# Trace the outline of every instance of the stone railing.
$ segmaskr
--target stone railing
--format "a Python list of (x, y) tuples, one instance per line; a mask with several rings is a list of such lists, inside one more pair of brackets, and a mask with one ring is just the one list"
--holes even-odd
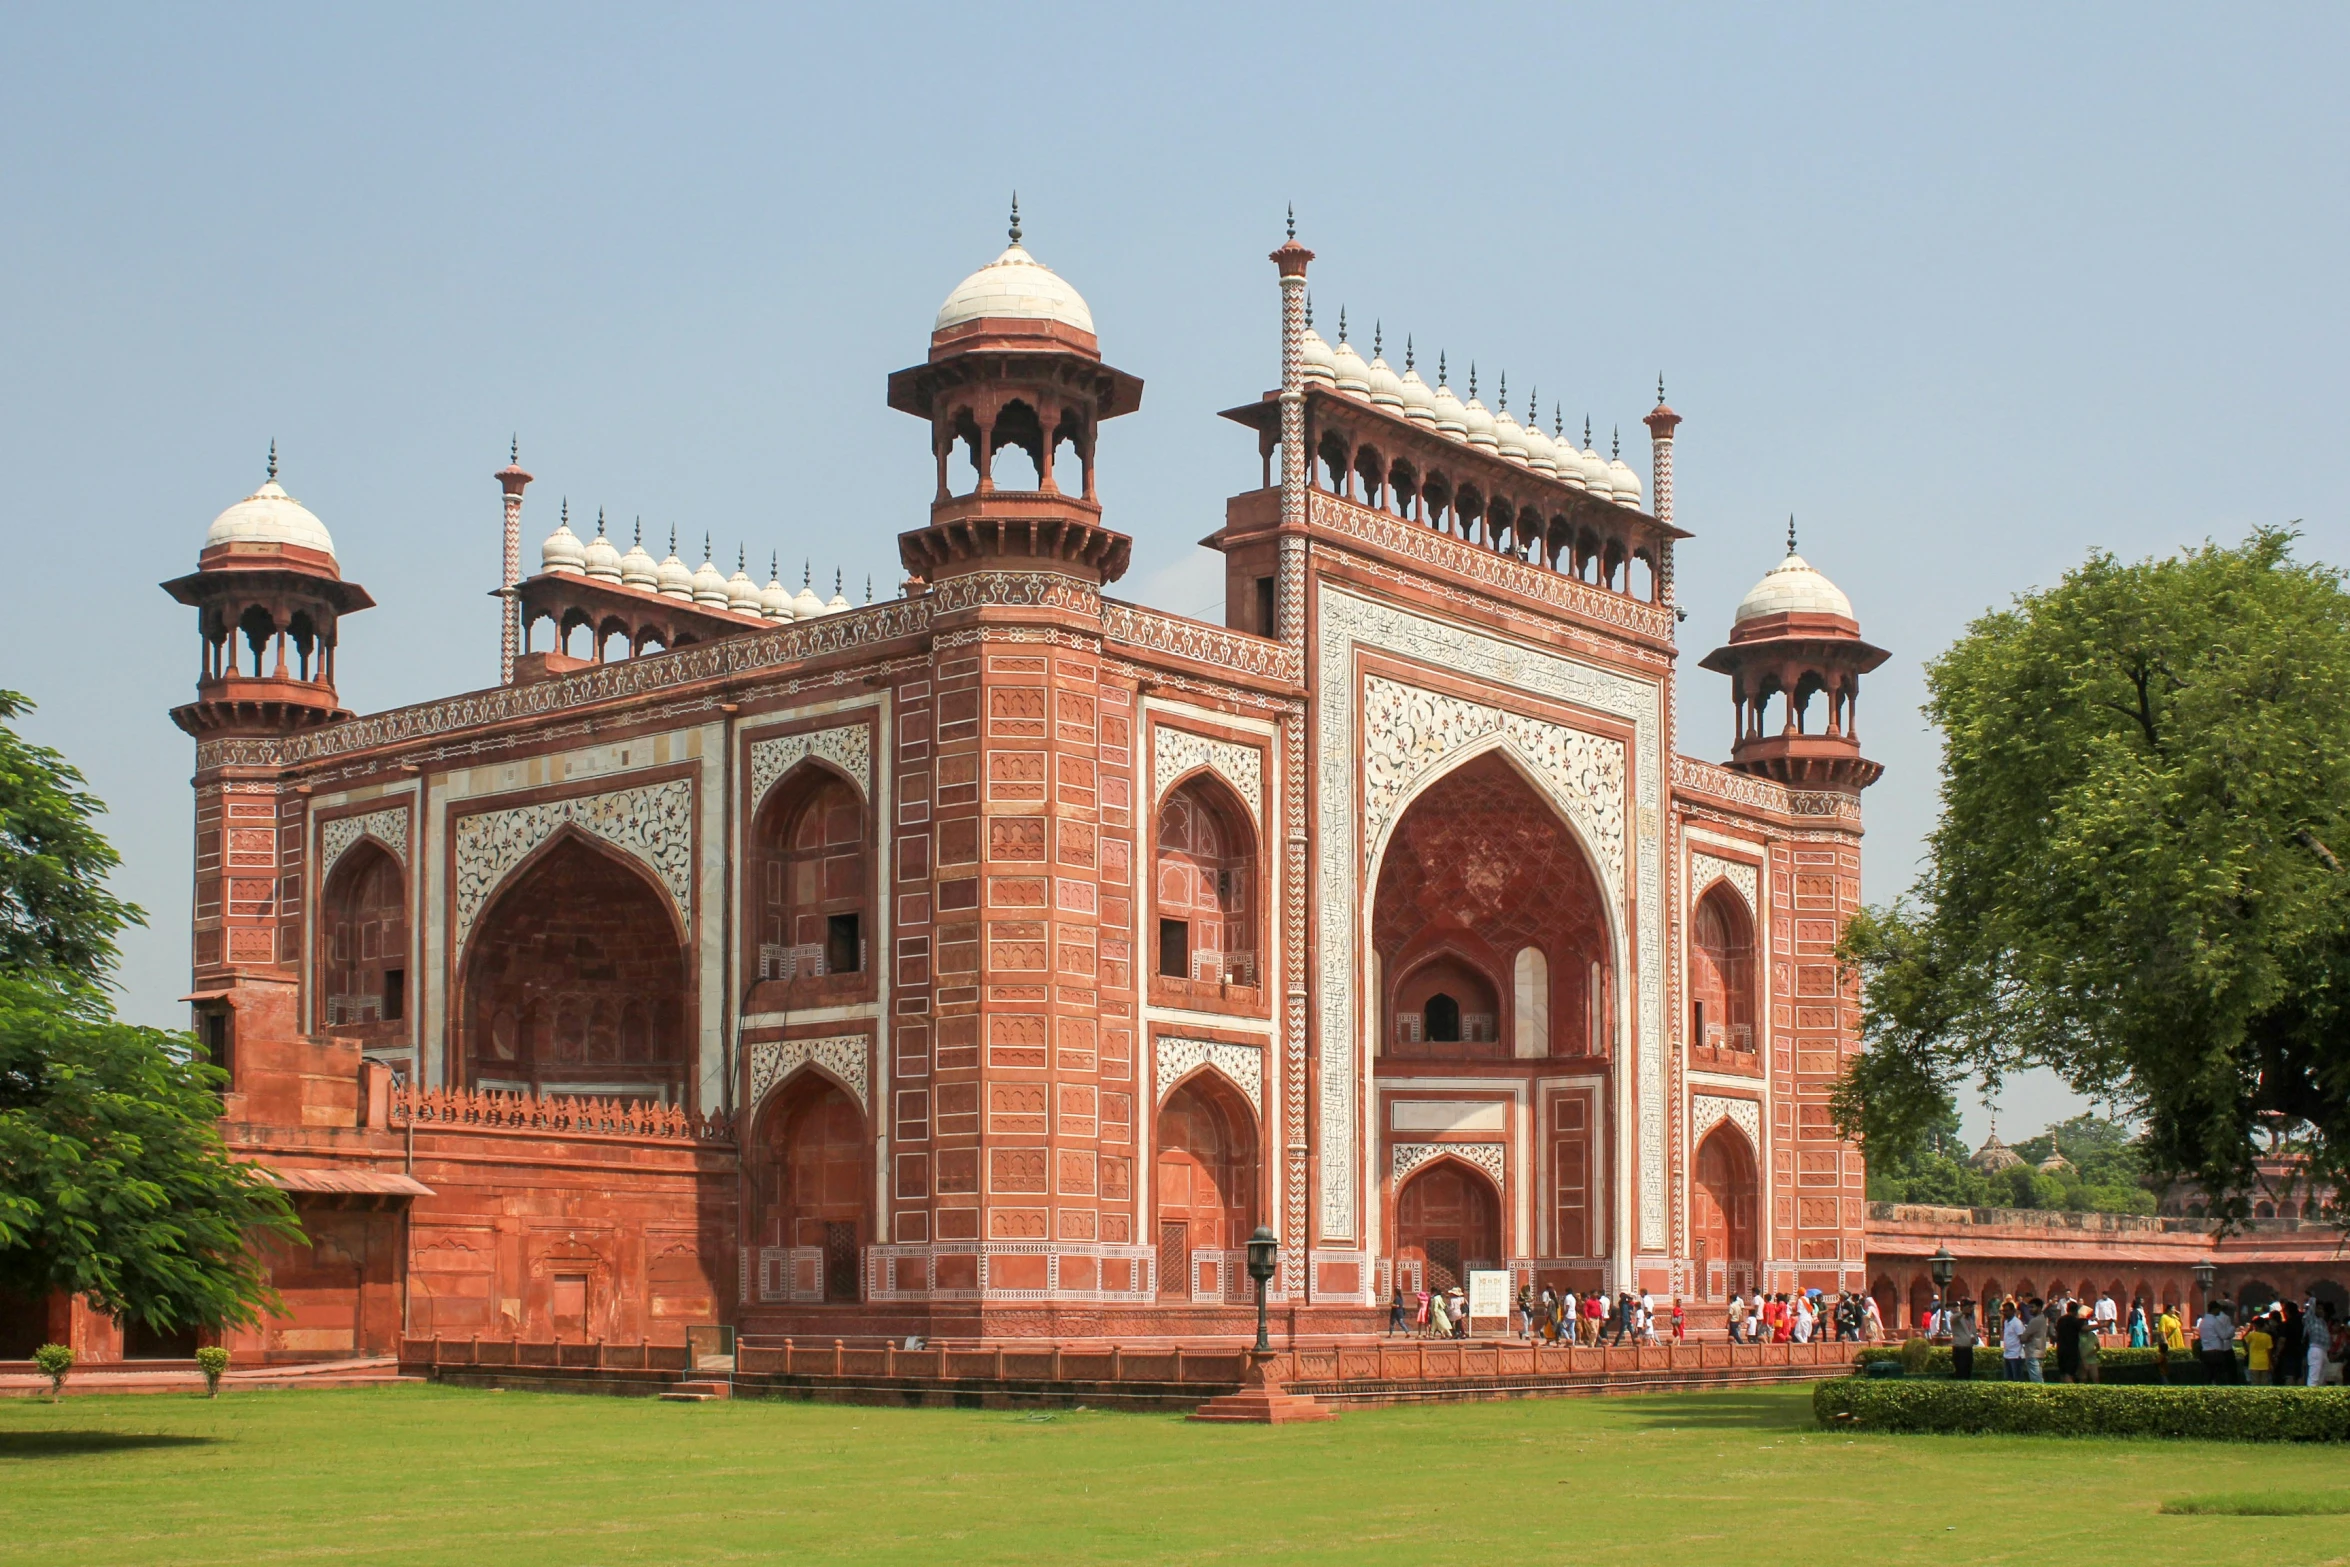
[(1156, 1345), (1146, 1348), (1067, 1348), (1049, 1343), (931, 1344), (919, 1349), (906, 1349), (893, 1340), (873, 1345), (854, 1345), (842, 1339), (808, 1341), (790, 1338), (757, 1342), (746, 1337), (737, 1343), (735, 1372), (738, 1376), (875, 1377), (936, 1381), (1147, 1382), (1227, 1386), (1238, 1382), (1244, 1368), (1244, 1353), (1225, 1344), (1208, 1348)]
[(419, 1088), (403, 1084), (391, 1089), (390, 1124), (396, 1126), (544, 1136), (591, 1137), (726, 1144), (733, 1141), (732, 1120), (722, 1114), (704, 1115), (649, 1099), (584, 1096), (540, 1096), (519, 1092)]

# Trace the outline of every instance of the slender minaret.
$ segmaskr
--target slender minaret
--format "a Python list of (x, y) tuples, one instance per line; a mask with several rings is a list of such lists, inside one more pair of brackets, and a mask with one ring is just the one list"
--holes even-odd
[[(1651, 495), (1653, 516), (1669, 527), (1673, 521), (1673, 450), (1676, 427), (1682, 418), (1665, 403), (1663, 376), (1659, 373), (1657, 406), (1643, 419), (1652, 436), (1652, 474)], [(1674, 605), (1673, 548), (1671, 538), (1660, 543), (1658, 567), (1659, 602), (1668, 608)]]
[[(1281, 335), (1281, 525), (1287, 537), (1282, 542), (1284, 566), (1301, 547), (1306, 522), (1308, 466), (1305, 445), (1302, 355), (1307, 267), (1315, 254), (1295, 240), (1294, 207), (1289, 208), (1286, 243), (1268, 256), (1277, 265), (1282, 296)], [(1301, 642), (1304, 630), (1302, 594), (1285, 580), (1277, 580), (1276, 629), (1283, 642)]]
[(518, 461), (518, 436), (510, 444), (510, 463), (494, 475), (503, 488), (503, 537), (501, 635), (501, 683), (511, 685), (520, 648), (520, 611), (518, 588), (521, 577), (521, 544), (520, 521), (524, 489), (534, 476), (520, 468)]

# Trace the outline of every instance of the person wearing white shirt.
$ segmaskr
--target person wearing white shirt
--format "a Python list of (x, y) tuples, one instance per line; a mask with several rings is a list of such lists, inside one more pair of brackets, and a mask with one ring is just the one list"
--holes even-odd
[(2096, 1331), (2101, 1334), (2113, 1334), (2117, 1329), (2119, 1318), (2117, 1305), (2108, 1294), (2101, 1294), (2094, 1307), (2094, 1319)]
[(2021, 1309), (2013, 1309), (2006, 1314), (2001, 1336), (2004, 1379), (2013, 1382), (2026, 1382), (2024, 1340), (2024, 1323)]
[(2221, 1301), (2208, 1302), (2197, 1324), (2199, 1357), (2205, 1368), (2207, 1382), (2213, 1384), (2234, 1384), (2238, 1379), (2234, 1347), (2236, 1327)]

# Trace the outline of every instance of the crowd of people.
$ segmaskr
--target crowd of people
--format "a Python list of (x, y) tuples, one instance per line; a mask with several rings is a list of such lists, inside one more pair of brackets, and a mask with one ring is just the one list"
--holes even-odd
[(2135, 1301), (2125, 1316), (2109, 1296), (2094, 1300), (2007, 1296), (1987, 1310), (1968, 1298), (1934, 1303), (1921, 1326), (1928, 1337), (1946, 1338), (1952, 1346), (1954, 1377), (1971, 1378), (1975, 1349), (1996, 1340), (2007, 1381), (2046, 1381), (2048, 1352), (2054, 1351), (2056, 1378), (2062, 1382), (2093, 1383), (2101, 1379), (2101, 1352), (2111, 1339), (2153, 1350), (2158, 1379), (2168, 1383), (2173, 1359), (2193, 1356), (2203, 1367), (2205, 1382), (2316, 1386), (2341, 1385), (2350, 1355), (2350, 1324), (2332, 1307), (2312, 1297), (2298, 1304), (2280, 1300), (2238, 1316), (2227, 1300), (2214, 1298), (2195, 1316), (2179, 1303), (2166, 1301), (2150, 1316), (2146, 1300)]
[[(1681, 1342), (1688, 1337), (1690, 1310), (1678, 1294), (1662, 1302), (1653, 1292), (1584, 1293), (1543, 1286), (1538, 1295), (1530, 1286), (1520, 1288), (1513, 1309), (1521, 1339), (1594, 1348), (1603, 1344)], [(1801, 1292), (1734, 1294), (1727, 1306), (1727, 1335), (1737, 1343), (1873, 1342), (1885, 1338), (1885, 1327), (1876, 1301), (1857, 1292), (1831, 1296), (1816, 1288)], [(1464, 1338), (1469, 1334), (1468, 1301), (1459, 1285), (1408, 1292), (1399, 1282), (1391, 1293), (1388, 1336)]]

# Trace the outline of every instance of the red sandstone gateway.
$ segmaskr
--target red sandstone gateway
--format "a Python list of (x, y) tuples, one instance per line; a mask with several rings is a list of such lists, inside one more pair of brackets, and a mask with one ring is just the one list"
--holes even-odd
[(1734, 1290), (1865, 1287), (1862, 1162), (1830, 1125), (1824, 1094), (1854, 1045), (1855, 1006), (1831, 950), (1860, 885), (1858, 678), (1879, 663), (1841, 593), (1789, 548), (1703, 666), (1731, 675), (1739, 724), (1729, 768), (1675, 754), (1673, 411), (1651, 409), (1649, 484), (1496, 376), (1497, 409), (1420, 374), (1309, 326), (1304, 247), (1280, 247), (1280, 385), (1225, 415), (1256, 434), (1263, 485), (1234, 496), (1208, 544), (1228, 561), (1225, 624), (1177, 618), (1106, 596), (1130, 556), (1096, 462), (1101, 424), (1140, 406), (1142, 382), (1107, 365), (1083, 298), (1019, 244), (949, 294), (922, 361), (888, 377), (888, 402), (926, 426), (937, 497), (901, 538), (902, 595), (861, 606), (646, 548), (557, 526), (525, 580), (518, 553), (527, 471), (507, 465), (504, 684), (418, 707), (354, 718), (334, 693), (339, 618), (369, 607), (316, 517), (272, 481), (216, 521), (194, 572), (167, 585), (204, 630), (198, 697), (173, 716), (197, 741), (193, 994), (199, 1035), (232, 1076), (228, 1136), (294, 1190), (312, 1245), (271, 1261), (293, 1317), (231, 1340), (241, 1355), (296, 1358), (384, 1351), (409, 1338), (680, 1342), (695, 1323), (777, 1335), (1155, 1336), (1252, 1333), (1242, 1242), (1261, 1223), (1283, 1240), (1272, 1305), (1290, 1332), (1374, 1329), (1390, 1298), (1504, 1268), (1516, 1289), (1649, 1290), (1716, 1306)]

